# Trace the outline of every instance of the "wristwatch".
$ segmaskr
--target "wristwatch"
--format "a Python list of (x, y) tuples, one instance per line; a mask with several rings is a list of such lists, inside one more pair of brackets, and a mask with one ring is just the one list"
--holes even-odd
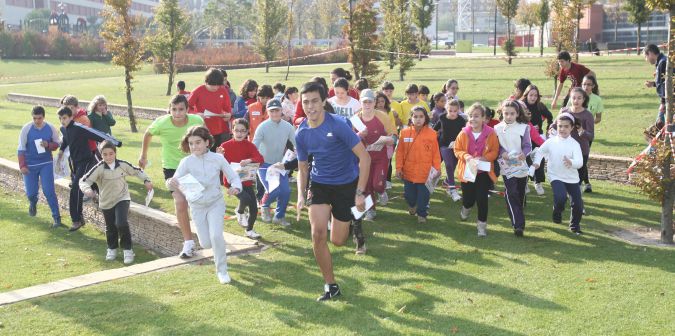
[(363, 190), (357, 188), (356, 191), (356, 196), (364, 196), (364, 194)]

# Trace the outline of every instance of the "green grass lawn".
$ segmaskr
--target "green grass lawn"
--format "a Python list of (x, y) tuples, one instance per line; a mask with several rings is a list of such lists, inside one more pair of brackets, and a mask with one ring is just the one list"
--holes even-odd
[[(0, 196), (0, 230), (2, 238), (0, 238), (0, 270), (0, 292), (4, 292), (102, 270), (123, 267), (120, 250), (117, 262), (106, 262), (104, 259), (107, 247), (104, 233), (89, 225), (71, 234), (65, 228), (52, 229), (48, 227), (53, 223), (48, 205), (42, 203), (38, 203), (38, 216), (32, 218), (28, 214), (28, 202), (23, 194), (2, 190)], [(156, 259), (140, 245), (135, 245), (136, 262), (143, 262)], [(68, 216), (66, 210), (61, 210), (64, 221)]]
[[(582, 57), (581, 62), (598, 73), (601, 94), (606, 109), (602, 123), (596, 126), (596, 137), (592, 152), (612, 155), (633, 156), (640, 152), (645, 144), (641, 131), (653, 121), (658, 104), (654, 89), (643, 88), (643, 81), (650, 79), (654, 69), (640, 57), (614, 56), (604, 57)], [(448, 78), (454, 78), (460, 81), (460, 96), (468, 106), (476, 100), (495, 108), (498, 102), (512, 94), (514, 80), (521, 77), (529, 78), (542, 89), (547, 105), (553, 92), (553, 81), (544, 77), (542, 59), (519, 59), (509, 66), (503, 60), (447, 58), (434, 58), (417, 63), (403, 82), (398, 81), (397, 69), (387, 71), (387, 77), (397, 88), (395, 92), (398, 97), (402, 97), (405, 86), (409, 83), (425, 84), (437, 92)], [(92, 73), (66, 80), (45, 77), (43, 83), (0, 84), (0, 99), (10, 92), (26, 93), (47, 96), (60, 97), (67, 93), (71, 93), (86, 101), (99, 94), (104, 94), (111, 103), (126, 104), (121, 71), (115, 73)], [(312, 66), (292, 67), (289, 79), (285, 81), (285, 67), (271, 68), (267, 75), (263, 69), (232, 70), (228, 72), (230, 81), (237, 90), (246, 78), (256, 79), (260, 84), (282, 82), (298, 87), (304, 82), (316, 75), (328, 77), (330, 70), (339, 65), (318, 65)], [(157, 75), (148, 73), (150, 67), (146, 66), (135, 78), (133, 96), (134, 105), (140, 106), (164, 108), (169, 100), (165, 95), (167, 79), (165, 75)], [(0, 68), (23, 69), (30, 74), (36, 74), (34, 61), (0, 61)], [(177, 80), (185, 80), (189, 89), (203, 82), (203, 72), (177, 74)], [(2, 118), (3, 122), (6, 115), (29, 111), (31, 107), (23, 105), (11, 105), (1, 99), (0, 104), (5, 112)], [(63, 67), (65, 72), (80, 68), (89, 69), (91, 63), (68, 62)], [(123, 121), (114, 128), (115, 131), (128, 127)], [(90, 68), (94, 69), (110, 66), (100, 63)], [(52, 67), (60, 68), (49, 62)]]
[[(453, 335), (665, 335), (675, 327), (668, 313), (675, 310), (672, 250), (633, 246), (612, 237), (607, 232), (621, 227), (642, 226), (653, 227), (659, 217), (659, 207), (636, 196), (634, 187), (599, 182), (594, 185), (595, 194), (584, 194), (588, 214), (582, 223), (585, 234), (580, 237), (572, 236), (564, 226), (550, 223), (550, 188), (545, 197), (530, 197), (528, 201), (526, 239), (515, 238), (509, 227), (503, 198), (494, 197), (490, 200), (489, 235), (484, 239), (476, 238), (475, 209), (469, 222), (458, 221), (459, 206), (439, 193), (434, 195), (428, 224), (420, 225), (404, 211), (400, 185), (396, 184), (391, 205), (378, 211), (378, 220), (366, 223), (369, 252), (363, 258), (353, 255), (353, 246), (332, 249), (337, 278), (343, 289), (343, 299), (328, 303), (313, 302), (321, 290), (322, 281), (312, 253), (307, 222), (295, 223), (287, 230), (276, 229), (266, 224), (258, 224), (256, 228), (273, 247), (260, 254), (229, 259), (232, 285), (218, 285), (211, 263), (197, 264), (125, 279), (0, 308), (0, 315), (6, 334), (81, 335), (189, 335), (193, 334), (276, 335)], [(226, 224), (226, 231), (240, 231), (233, 221)]]

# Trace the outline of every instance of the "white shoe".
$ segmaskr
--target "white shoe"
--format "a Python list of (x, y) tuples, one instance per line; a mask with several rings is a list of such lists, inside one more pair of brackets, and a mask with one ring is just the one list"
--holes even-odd
[(459, 202), (457, 201), (461, 200), (461, 197), (458, 192), (456, 188), (452, 188), (448, 190), (448, 193), (451, 197), (454, 202)]
[(525, 190), (525, 194), (531, 193), (530, 192), (529, 185), (527, 184), (526, 183)]
[(330, 231), (332, 230), (332, 221), (329, 220), (327, 224), (327, 230)]
[(238, 223), (241, 227), (246, 228), (248, 225), (248, 218), (247, 214), (243, 213), (243, 214), (236, 213)]
[(135, 254), (134, 254), (133, 250), (123, 250), (124, 259), (123, 263), (127, 265), (133, 263), (134, 261)]
[(535, 183), (534, 186), (536, 193), (540, 196), (545, 194), (545, 192), (542, 184), (540, 183)]
[(386, 181), (385, 185), (385, 189), (387, 189), (387, 190), (392, 188), (392, 183), (390, 181)]
[(217, 275), (220, 283), (223, 284), (229, 284), (231, 281), (231, 279), (228, 273), (226, 272), (222, 273), (218, 272)]
[(117, 253), (117, 249), (107, 249), (107, 253), (105, 259), (107, 261), (113, 261), (116, 259)]
[(263, 221), (268, 223), (273, 221), (271, 208), (267, 207), (261, 207), (261, 213), (262, 219)]
[(469, 216), (470, 212), (470, 207), (469, 209), (465, 208), (462, 206), (460, 213), (460, 216), (461, 220), (467, 220)]
[(477, 221), (477, 226), (478, 236), (481, 237), (485, 237), (487, 234), (487, 222)]
[(272, 223), (274, 224), (278, 224), (282, 226), (283, 227), (287, 227), (291, 225), (285, 218), (276, 218), (276, 217), (272, 219)]
[(386, 191), (382, 192), (384, 193), (378, 194), (378, 204), (381, 206), (386, 206), (389, 200), (389, 199), (388, 195)]
[(253, 230), (246, 230), (245, 232), (246, 236), (252, 239), (258, 239), (262, 236)]
[(365, 213), (364, 220), (369, 221), (374, 221), (376, 217), (376, 212), (374, 209), (370, 209)]
[(289, 178), (289, 183), (295, 183), (297, 182), (297, 178), (294, 176), (293, 176)]
[(194, 250), (195, 244), (193, 240), (187, 240), (189, 241), (184, 241), (183, 245), (183, 249), (179, 255), (179, 257), (184, 259), (186, 258), (190, 258), (194, 256)]

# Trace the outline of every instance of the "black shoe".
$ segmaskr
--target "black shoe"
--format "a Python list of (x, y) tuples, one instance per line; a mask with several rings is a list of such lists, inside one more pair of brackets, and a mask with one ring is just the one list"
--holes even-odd
[(585, 184), (584, 192), (587, 193), (591, 193), (593, 192), (592, 187), (590, 183), (586, 183), (588, 184)]
[(525, 232), (521, 229), (515, 229), (514, 232), (515, 236), (519, 237), (523, 237), (524, 233)]
[(576, 235), (578, 236), (583, 234), (583, 233), (580, 229), (576, 229), (570, 228), (570, 231)]
[(552, 221), (557, 224), (561, 224), (562, 222), (562, 218), (561, 214), (559, 214), (553, 213), (552, 217)]
[(341, 293), (338, 285), (336, 284), (332, 284), (328, 285), (327, 283), (324, 288), (324, 294), (317, 298), (317, 301), (323, 301), (330, 300), (341, 295)]
[(73, 224), (71, 228), (68, 230), (71, 232), (77, 231), (78, 230), (85, 225), (85, 223), (84, 221), (80, 221), (78, 222), (73, 222)]
[(29, 208), (28, 213), (29, 211), (29, 216), (34, 217), (35, 217), (37, 212), (36, 203), (30, 202)]
[(54, 217), (54, 222), (51, 227), (52, 228), (57, 228), (63, 226), (61, 222), (61, 218), (59, 217), (55, 218)]

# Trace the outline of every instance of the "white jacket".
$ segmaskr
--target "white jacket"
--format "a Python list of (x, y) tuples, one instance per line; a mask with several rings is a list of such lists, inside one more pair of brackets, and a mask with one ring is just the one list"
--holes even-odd
[[(583, 159), (580, 144), (570, 136), (563, 138), (559, 136), (554, 136), (545, 141), (544, 143), (535, 154), (533, 163), (540, 164), (543, 157), (547, 159), (546, 165), (548, 174), (551, 181), (559, 180), (565, 183), (579, 183), (579, 176), (577, 170), (583, 166)], [(565, 166), (563, 158), (566, 156), (572, 162), (572, 166), (569, 168)]]
[(194, 201), (190, 202), (190, 206), (204, 207), (208, 207), (216, 201), (223, 201), (223, 196), (220, 178), (220, 171), (224, 173), (228, 181), (232, 187), (242, 190), (242, 185), (238, 174), (232, 169), (227, 161), (222, 154), (217, 154), (210, 151), (200, 156), (192, 154), (182, 159), (177, 168), (174, 178), (178, 178), (190, 174), (205, 188), (201, 197)]

